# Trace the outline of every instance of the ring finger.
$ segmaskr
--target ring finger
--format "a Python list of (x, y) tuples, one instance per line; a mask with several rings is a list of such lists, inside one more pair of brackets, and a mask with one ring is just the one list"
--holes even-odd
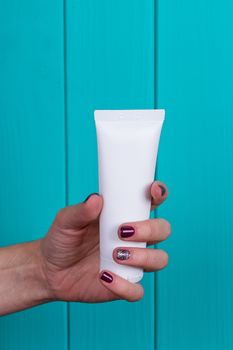
[(113, 250), (113, 259), (118, 263), (124, 265), (128, 265), (143, 268), (147, 272), (156, 271), (154, 270), (159, 270), (167, 266), (168, 262), (168, 254), (164, 250), (158, 249), (145, 248), (125, 247), (118, 247)]

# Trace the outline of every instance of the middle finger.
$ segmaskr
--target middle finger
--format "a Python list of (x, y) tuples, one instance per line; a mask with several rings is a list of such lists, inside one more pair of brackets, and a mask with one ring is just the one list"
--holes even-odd
[(171, 231), (171, 227), (170, 223), (166, 220), (161, 218), (157, 218), (155, 219), (151, 219), (147, 220), (130, 222), (120, 225), (118, 232), (119, 237), (121, 240), (128, 241), (147, 242), (151, 244), (155, 244), (166, 239), (170, 235)]

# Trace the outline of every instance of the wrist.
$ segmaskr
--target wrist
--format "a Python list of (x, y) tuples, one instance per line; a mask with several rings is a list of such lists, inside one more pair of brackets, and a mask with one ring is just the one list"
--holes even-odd
[(31, 243), (35, 244), (34, 245), (34, 268), (35, 274), (34, 279), (35, 277), (35, 283), (39, 286), (38, 291), (37, 298), (39, 303), (43, 303), (55, 300), (49, 284), (48, 281), (46, 271), (46, 265), (44, 261), (44, 257), (42, 253), (41, 246), (42, 240), (38, 240)]
[(18, 244), (0, 249), (0, 315), (3, 315), (18, 311), (53, 300), (47, 284), (46, 277), (43, 272), (42, 257), (40, 246), (40, 240), (22, 244)]

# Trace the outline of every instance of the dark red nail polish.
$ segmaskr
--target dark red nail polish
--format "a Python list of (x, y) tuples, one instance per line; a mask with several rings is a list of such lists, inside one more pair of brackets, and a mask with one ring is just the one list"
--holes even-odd
[(131, 237), (135, 232), (135, 229), (131, 226), (124, 226), (120, 227), (120, 236), (123, 238)]
[(92, 193), (86, 197), (86, 199), (82, 202), (86, 202), (91, 196), (95, 194), (98, 195), (100, 194), (95, 192), (93, 193)]
[(161, 185), (157, 185), (160, 187), (161, 191), (161, 194), (163, 197), (166, 191), (165, 187)]
[(111, 283), (113, 280), (112, 274), (111, 276), (108, 272), (104, 272), (102, 273), (100, 278), (104, 281), (108, 283)]

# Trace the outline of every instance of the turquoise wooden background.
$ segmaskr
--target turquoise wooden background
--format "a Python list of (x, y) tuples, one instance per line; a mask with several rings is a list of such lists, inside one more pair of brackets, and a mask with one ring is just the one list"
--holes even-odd
[(158, 275), (156, 309), (157, 326), (156, 331), (156, 348), (160, 350), (202, 350), (206, 349), (217, 350), (226, 350), (233, 349), (233, 220), (232, 212), (233, 206), (233, 160), (232, 156), (233, 142), (233, 28), (232, 24), (233, 1), (202, 0), (188, 1), (158, 0), (157, 7), (156, 42), (157, 46), (156, 91), (157, 104), (167, 109), (167, 120), (160, 146), (158, 177), (167, 181), (170, 191), (170, 198), (157, 214), (167, 216), (172, 223), (173, 234), (167, 243), (160, 245), (170, 252), (170, 266)]
[(173, 233), (168, 242), (161, 244), (170, 254), (170, 263), (166, 270), (157, 274), (146, 274), (143, 280), (145, 298), (137, 303), (117, 302), (105, 304), (52, 303), (0, 318), (0, 350), (48, 349), (69, 350), (102, 349), (106, 346), (114, 350), (123, 344), (124, 348), (152, 350), (215, 349), (227, 350), (233, 347), (232, 323), (233, 319), (232, 248), (232, 171), (233, 61), (233, 29), (231, 23), (233, 4), (230, 0), (183, 1), (159, 0), (42, 0), (38, 2), (26, 0), (1, 0), (0, 5), (0, 151), (1, 157), (0, 216), (1, 221), (0, 244), (5, 245), (39, 238), (44, 235), (60, 207), (81, 201), (90, 193), (98, 190), (97, 173), (97, 155), (93, 114), (94, 108), (166, 108), (167, 113), (161, 140), (158, 161), (158, 178), (167, 183), (171, 197), (157, 212), (172, 222)]

